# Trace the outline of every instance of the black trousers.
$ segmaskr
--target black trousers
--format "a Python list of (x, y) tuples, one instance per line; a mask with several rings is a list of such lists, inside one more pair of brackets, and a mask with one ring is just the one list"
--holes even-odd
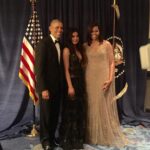
[(54, 93), (56, 94), (51, 98), (48, 100), (44, 100), (41, 95), (39, 95), (40, 97), (40, 140), (42, 144), (45, 140), (46, 141), (50, 142), (50, 144), (54, 142), (56, 128), (57, 128), (59, 113), (60, 109), (60, 105), (61, 95), (59, 91), (58, 93)]

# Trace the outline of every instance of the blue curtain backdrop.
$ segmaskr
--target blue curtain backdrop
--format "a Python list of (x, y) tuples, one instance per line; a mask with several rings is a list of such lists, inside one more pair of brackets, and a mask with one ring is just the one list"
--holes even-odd
[[(20, 53), (21, 55), (21, 44), (29, 19), (31, 11), (30, 0), (0, 0), (0, 138), (5, 137), (6, 133), (11, 134), (18, 130), (22, 126), (32, 121), (32, 102), (28, 95), (28, 90), (27, 90), (18, 76)], [(124, 52), (126, 64), (126, 74), (129, 87), (127, 92), (122, 101), (124, 116), (124, 122), (129, 123), (150, 123), (150, 113), (144, 112), (144, 100), (146, 80), (146, 72), (141, 69), (139, 55), (139, 47), (147, 43), (148, 39), (148, 30), (149, 16), (148, 16), (150, 9), (148, 0), (118, 0), (121, 16), (116, 25), (116, 34), (122, 38), (124, 45)], [(37, 10), (39, 14), (40, 20), (44, 35), (48, 35), (48, 28), (50, 20), (54, 18), (58, 18), (62, 20), (64, 24), (64, 36), (68, 27), (78, 27), (81, 33), (83, 43), (85, 40), (87, 27), (90, 22), (95, 21), (101, 25), (102, 33), (105, 39), (112, 35), (113, 11), (111, 6), (113, 2), (112, 0), (41, 0), (37, 0)]]

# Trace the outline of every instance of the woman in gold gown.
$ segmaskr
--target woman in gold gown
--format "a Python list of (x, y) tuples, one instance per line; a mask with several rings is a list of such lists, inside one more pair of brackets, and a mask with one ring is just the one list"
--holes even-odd
[(118, 116), (116, 102), (114, 99), (115, 95), (114, 74), (114, 62), (113, 49), (111, 45), (108, 41), (102, 39), (101, 36), (100, 32), (100, 28), (98, 24), (92, 24), (88, 29), (87, 41), (88, 42), (84, 43), (85, 52), (87, 59), (87, 65), (85, 71), (85, 78), (87, 98), (87, 133), (86, 137), (88, 145), (89, 144), (93, 144), (104, 145), (109, 146), (124, 147), (128, 142), (121, 130), (119, 121)]

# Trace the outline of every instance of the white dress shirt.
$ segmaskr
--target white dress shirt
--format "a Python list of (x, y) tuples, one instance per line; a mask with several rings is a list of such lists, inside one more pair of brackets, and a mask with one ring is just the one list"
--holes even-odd
[(57, 39), (51, 34), (50, 35), (52, 39), (55, 44), (57, 50), (58, 58), (59, 63), (60, 61), (60, 51), (61, 53), (60, 48), (59, 42), (55, 42), (59, 40), (55, 40)]

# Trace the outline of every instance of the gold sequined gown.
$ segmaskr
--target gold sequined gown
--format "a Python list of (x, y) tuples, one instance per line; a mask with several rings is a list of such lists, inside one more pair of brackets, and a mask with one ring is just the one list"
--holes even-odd
[(85, 141), (89, 144), (94, 144), (110, 146), (122, 147), (126, 145), (127, 141), (124, 135), (121, 130), (119, 122), (116, 103), (116, 102), (112, 100), (115, 95), (115, 90), (114, 81), (111, 85), (108, 91), (104, 92), (102, 89), (102, 86), (105, 81), (109, 79), (109, 59), (114, 59), (109, 57), (111, 56), (109, 55), (110, 51), (107, 45), (110, 44), (104, 40), (103, 44), (100, 45), (94, 49), (89, 46), (85, 43), (84, 45), (86, 52), (88, 62), (85, 71), (85, 80), (86, 84), (87, 100), (87, 133), (86, 137), (87, 141)]

